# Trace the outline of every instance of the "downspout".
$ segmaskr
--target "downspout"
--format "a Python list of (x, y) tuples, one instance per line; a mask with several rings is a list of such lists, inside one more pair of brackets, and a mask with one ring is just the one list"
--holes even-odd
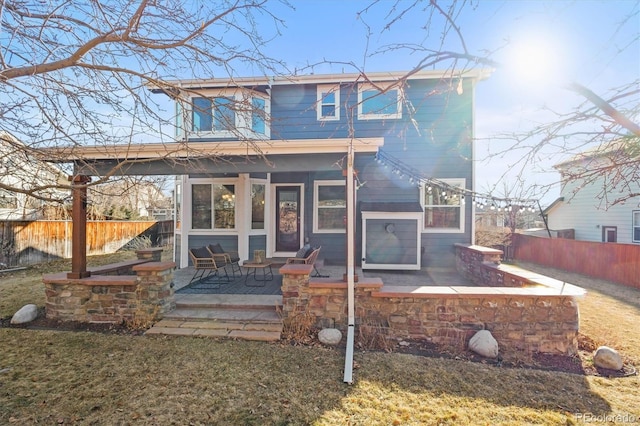
[(350, 384), (353, 382), (353, 363), (354, 341), (355, 317), (355, 292), (354, 288), (355, 262), (355, 193), (354, 170), (354, 159), (353, 146), (350, 144), (347, 155), (346, 183), (347, 221), (346, 226), (347, 248), (347, 286), (348, 322), (344, 374), (344, 382)]

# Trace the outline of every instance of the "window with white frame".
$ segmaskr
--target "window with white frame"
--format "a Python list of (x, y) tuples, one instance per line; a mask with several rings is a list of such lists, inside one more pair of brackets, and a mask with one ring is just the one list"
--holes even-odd
[(267, 104), (266, 99), (259, 97), (252, 97), (251, 122), (251, 129), (254, 134), (259, 135), (267, 135), (267, 119), (266, 108)]
[(192, 204), (191, 221), (192, 229), (206, 230), (227, 229), (235, 229), (235, 184), (225, 184), (195, 183), (191, 185), (192, 193)]
[(632, 228), (633, 240), (631, 240), (635, 243), (640, 243), (640, 210), (637, 210), (632, 212)]
[[(227, 91), (208, 97), (193, 97), (191, 103), (190, 128), (192, 132), (205, 136), (209, 134), (213, 136), (231, 137), (266, 138), (270, 137), (270, 128), (269, 124), (270, 104), (268, 96), (263, 93), (245, 90), (246, 91)], [(177, 124), (181, 118), (177, 117)]]
[(174, 199), (175, 207), (175, 226), (176, 230), (181, 230), (182, 210), (182, 183), (177, 182), (175, 186), (175, 195), (174, 193), (175, 201)]
[(182, 137), (183, 129), (183, 111), (182, 104), (179, 100), (175, 104), (176, 122), (175, 131), (175, 135), (178, 139), (181, 135)]
[(334, 121), (340, 119), (340, 108), (339, 104), (340, 100), (340, 85), (318, 85), (317, 90), (317, 119), (324, 121)]
[(361, 83), (358, 87), (358, 119), (362, 120), (373, 119), (397, 119), (402, 117), (402, 89), (397, 86), (392, 86), (391, 83), (382, 83), (375, 85), (367, 83)]
[(464, 199), (465, 179), (440, 179), (435, 183), (427, 183), (421, 189), (421, 196), (424, 213), (424, 224), (425, 232), (464, 232)]
[(265, 211), (266, 189), (266, 185), (263, 183), (251, 183), (251, 203), (252, 207), (251, 214), (251, 230), (265, 230)]
[(346, 228), (345, 220), (346, 214), (346, 187), (344, 181), (315, 181), (314, 186), (314, 216), (313, 221), (315, 233), (344, 233)]

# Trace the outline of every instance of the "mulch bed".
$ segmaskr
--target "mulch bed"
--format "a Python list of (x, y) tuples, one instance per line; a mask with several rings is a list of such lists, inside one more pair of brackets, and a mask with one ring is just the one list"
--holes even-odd
[(128, 335), (142, 335), (147, 330), (130, 328), (126, 323), (115, 324), (105, 323), (89, 323), (73, 321), (62, 321), (46, 318), (44, 308), (39, 308), (38, 312), (38, 316), (33, 322), (22, 324), (10, 324), (11, 318), (0, 318), (0, 328), (14, 328), (19, 329), (42, 330), (67, 331), (74, 332), (91, 332), (107, 334)]
[(450, 351), (430, 342), (422, 341), (410, 341), (406, 340), (396, 348), (393, 352), (429, 357), (462, 360), (490, 365), (500, 368), (521, 368), (561, 372), (582, 375), (607, 377), (611, 378), (620, 377), (626, 377), (637, 374), (635, 367), (626, 363), (621, 371), (600, 368), (593, 365), (591, 358), (596, 347), (589, 345), (592, 341), (587, 336), (579, 335), (578, 342), (578, 353), (573, 356), (558, 355), (538, 353), (532, 355), (529, 359), (516, 361), (506, 360), (500, 355), (495, 359), (488, 359), (469, 351), (462, 352)]

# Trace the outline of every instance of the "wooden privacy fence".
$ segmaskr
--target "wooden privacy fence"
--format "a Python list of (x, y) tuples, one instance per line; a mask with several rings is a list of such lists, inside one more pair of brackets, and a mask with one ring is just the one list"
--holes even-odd
[(546, 238), (515, 234), (513, 238), (515, 260), (525, 261), (556, 268), (589, 276), (634, 287), (640, 288), (640, 246), (628, 244), (592, 242), (557, 238)]
[[(72, 225), (71, 221), (0, 221), (0, 262), (8, 266), (26, 265), (71, 257), (71, 249)], [(87, 221), (87, 254), (92, 255), (112, 253), (133, 244), (138, 237), (147, 236), (155, 247), (173, 244), (173, 221), (164, 221)]]

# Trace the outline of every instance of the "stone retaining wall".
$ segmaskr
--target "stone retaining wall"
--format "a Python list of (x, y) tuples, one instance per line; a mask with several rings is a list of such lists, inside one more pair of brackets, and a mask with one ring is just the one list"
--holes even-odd
[(81, 279), (71, 279), (64, 273), (45, 275), (43, 279), (46, 299), (45, 309), (47, 318), (65, 321), (74, 321), (96, 323), (116, 323), (127, 322), (141, 325), (161, 319), (165, 313), (175, 308), (173, 284), (173, 274), (174, 262), (149, 262), (132, 267), (134, 275), (108, 276), (95, 275)]
[[(537, 352), (569, 355), (576, 352), (579, 315), (576, 298), (585, 293), (578, 287), (507, 265), (498, 265), (495, 260), (496, 251), (475, 250), (474, 246), (471, 250), (461, 249), (458, 253), (465, 253), (458, 261), (476, 277), (488, 277), (489, 282), (498, 282), (500, 287), (478, 286), (383, 286), (381, 279), (368, 279), (361, 277), (355, 288), (356, 325), (383, 333), (393, 339), (421, 339), (465, 351), (468, 339), (480, 329), (490, 330), (501, 347), (525, 352), (529, 354)], [(312, 267), (305, 265), (285, 265), (279, 270), (283, 277), (283, 317), (290, 317), (307, 310), (316, 317), (316, 325), (320, 327), (335, 327), (345, 332), (347, 327), (347, 285), (344, 281), (309, 277)], [(537, 287), (517, 287), (522, 284), (532, 284)]]

